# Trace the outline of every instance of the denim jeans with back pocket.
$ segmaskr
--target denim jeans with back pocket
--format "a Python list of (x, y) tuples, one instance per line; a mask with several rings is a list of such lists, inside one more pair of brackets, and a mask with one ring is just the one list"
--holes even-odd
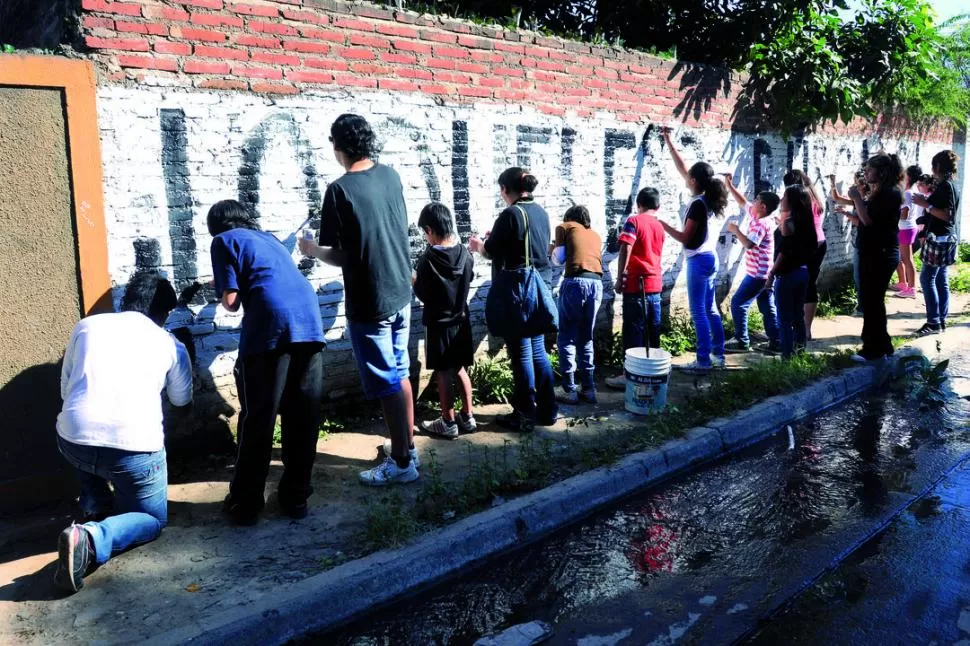
[(98, 564), (104, 564), (113, 556), (133, 546), (149, 542), (157, 538), (167, 523), (167, 466), (165, 449), (146, 453), (125, 451), (118, 449), (74, 444), (58, 437), (59, 450), (68, 462), (76, 469), (81, 488), (80, 505), (88, 516), (110, 515), (102, 521), (84, 523), (92, 537)]

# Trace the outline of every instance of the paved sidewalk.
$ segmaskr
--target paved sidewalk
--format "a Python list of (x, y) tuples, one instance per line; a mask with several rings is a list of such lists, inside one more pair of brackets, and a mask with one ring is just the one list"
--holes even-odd
[[(319, 444), (310, 517), (300, 522), (278, 517), (273, 493), (282, 465), (274, 463), (267, 492), (270, 498), (264, 518), (254, 528), (230, 528), (218, 509), (227, 489), (231, 459), (199, 457), (197, 461), (170, 465), (170, 524), (159, 540), (113, 560), (86, 580), (85, 590), (69, 598), (58, 598), (51, 584), (57, 532), (68, 523), (73, 509), (65, 505), (41, 515), (0, 525), (0, 642), (49, 643), (77, 639), (84, 641), (136, 641), (176, 627), (191, 619), (198, 622), (318, 573), (359, 552), (359, 537), (369, 504), (387, 494), (357, 486), (356, 472), (376, 463), (382, 439), (380, 422), (375, 418), (357, 428), (331, 435)], [(415, 439), (424, 456), (432, 445), (436, 449), (446, 483), (461, 480), (467, 471), (470, 453), (482, 446), (501, 447), (506, 440), (517, 441), (517, 435), (499, 432), (487, 423), (482, 432), (453, 442), (421, 437)], [(606, 421), (568, 429), (573, 436), (596, 435), (607, 429), (631, 428), (637, 420), (622, 411), (622, 394), (601, 390), (601, 403), (595, 407), (572, 407), (566, 412), (576, 417), (593, 415)], [(812, 350), (832, 350), (856, 346), (862, 319), (842, 317), (816, 321)], [(890, 298), (891, 334), (908, 336), (923, 323), (922, 302)], [(672, 386), (671, 400), (676, 403), (695, 390), (695, 376), (677, 375)], [(562, 439), (568, 423), (564, 421), (553, 428), (538, 430), (538, 436)], [(952, 346), (967, 329), (962, 325), (937, 338), (943, 344)], [(494, 405), (479, 410), (480, 421), (486, 422), (506, 408)], [(958, 297), (954, 305), (954, 321), (967, 311), (968, 298)], [(421, 487), (413, 485), (395, 490), (406, 499), (415, 497)], [(759, 358), (735, 356), (729, 359), (736, 366)], [(920, 343), (931, 356), (934, 341)]]

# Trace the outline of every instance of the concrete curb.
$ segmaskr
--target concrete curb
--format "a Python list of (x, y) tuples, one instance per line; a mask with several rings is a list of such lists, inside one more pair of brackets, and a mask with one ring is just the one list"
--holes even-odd
[(669, 441), (656, 449), (627, 456), (613, 465), (587, 472), (461, 520), (400, 549), (375, 553), (269, 593), (253, 602), (201, 621), (192, 622), (148, 640), (148, 644), (280, 644), (307, 634), (332, 629), (381, 604), (387, 604), (405, 595), (428, 587), (500, 553), (539, 540), (559, 528), (579, 520), (602, 507), (699, 464), (714, 460), (762, 439), (796, 420), (818, 413), (867, 390), (886, 375), (885, 367), (866, 365), (841, 372), (794, 393), (769, 399), (728, 418), (713, 420), (703, 427), (691, 429), (683, 439)]

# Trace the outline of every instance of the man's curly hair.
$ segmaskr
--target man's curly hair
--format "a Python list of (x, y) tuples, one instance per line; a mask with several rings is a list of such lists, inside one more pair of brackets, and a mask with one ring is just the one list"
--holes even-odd
[(331, 138), (335, 148), (344, 153), (353, 161), (374, 158), (378, 152), (377, 138), (369, 123), (361, 116), (354, 114), (343, 114), (331, 125)]

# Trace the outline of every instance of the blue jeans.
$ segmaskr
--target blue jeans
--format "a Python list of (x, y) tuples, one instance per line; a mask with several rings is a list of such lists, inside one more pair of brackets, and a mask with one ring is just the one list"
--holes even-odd
[(576, 390), (575, 377), (577, 366), (577, 348), (581, 348), (580, 362), (582, 385), (584, 391), (595, 390), (594, 367), (594, 332), (597, 314), (603, 297), (603, 280), (588, 278), (565, 278), (560, 286), (558, 306), (559, 316), (558, 348), (564, 389), (571, 391)]
[(697, 255), (687, 258), (687, 283), (689, 307), (697, 338), (697, 362), (702, 365), (711, 365), (711, 354), (720, 357), (724, 356), (724, 330), (720, 314), (715, 305), (715, 287), (718, 263), (714, 253), (702, 253)]
[[(637, 294), (623, 294), (623, 324), (622, 333), (624, 349), (647, 347), (647, 332), (646, 325), (649, 321), (649, 348), (660, 348), (661, 324), (661, 293), (648, 294), (643, 295)], [(643, 300), (648, 311), (644, 312)]]
[(558, 414), (558, 409), (555, 399), (554, 375), (545, 347), (545, 339), (542, 335), (530, 338), (505, 339), (513, 373), (514, 389), (511, 403), (514, 409), (525, 417), (542, 425), (553, 422)]
[(788, 273), (776, 277), (774, 288), (778, 312), (780, 345), (783, 358), (789, 358), (793, 356), (796, 346), (804, 347), (806, 343), (807, 333), (804, 316), (804, 305), (809, 283), (809, 271), (805, 265)]
[(411, 308), (409, 303), (390, 318), (375, 322), (348, 322), (349, 333), (365, 396), (369, 399), (379, 399), (391, 396), (400, 391), (402, 382), (410, 379), (410, 360), (408, 349)]
[[(149, 453), (139, 453), (110, 448), (74, 444), (58, 437), (59, 450), (68, 462), (76, 469), (81, 488), (80, 505), (86, 514), (93, 516), (116, 512), (102, 521), (85, 523), (84, 527), (91, 535), (98, 564), (104, 564), (113, 556), (133, 546), (149, 542), (157, 538), (167, 523), (167, 467), (165, 450)], [(108, 485), (109, 481), (114, 488), (113, 493)]]
[(731, 304), (732, 317), (735, 325), (735, 338), (744, 345), (749, 345), (748, 318), (748, 312), (752, 303), (756, 300), (764, 321), (764, 328), (770, 342), (775, 344), (780, 342), (778, 333), (777, 316), (773, 291), (763, 289), (767, 283), (765, 278), (756, 278), (746, 275), (732, 299)]
[(920, 281), (924, 296), (927, 315), (927, 323), (935, 326), (945, 322), (948, 314), (950, 292), (948, 281), (948, 268), (944, 266), (940, 267), (924, 264), (920, 274)]

